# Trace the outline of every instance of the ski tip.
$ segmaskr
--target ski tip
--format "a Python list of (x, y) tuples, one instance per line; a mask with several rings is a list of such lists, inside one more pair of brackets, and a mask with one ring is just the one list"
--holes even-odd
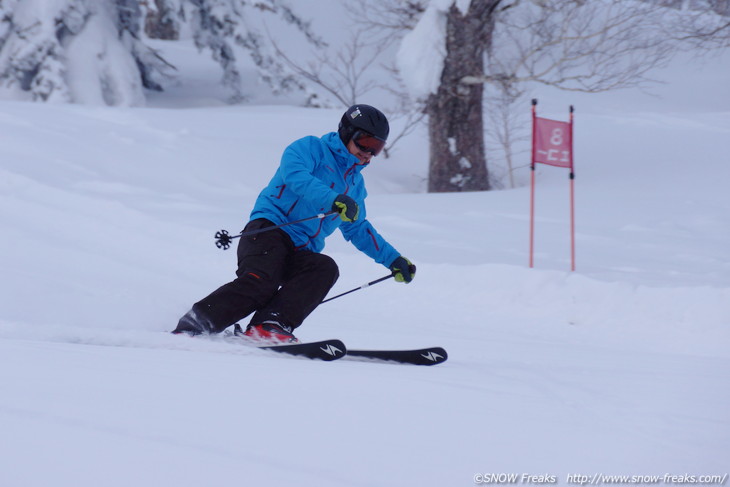
[(347, 358), (354, 360), (404, 364), (426, 366), (438, 365), (446, 361), (448, 357), (446, 350), (441, 347), (430, 347), (430, 348), (407, 350), (348, 350), (347, 354)]
[(425, 361), (421, 365), (434, 365), (439, 364), (445, 362), (448, 358), (448, 354), (444, 348), (440, 347), (433, 347), (425, 350), (421, 354)]

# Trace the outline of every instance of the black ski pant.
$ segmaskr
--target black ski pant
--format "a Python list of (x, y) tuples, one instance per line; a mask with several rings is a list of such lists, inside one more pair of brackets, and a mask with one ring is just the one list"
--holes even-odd
[[(250, 324), (259, 324), (266, 321), (275, 321), (293, 330), (320, 304), (339, 277), (338, 267), (333, 259), (325, 255), (307, 250), (297, 250), (288, 234), (279, 228), (240, 239), (237, 252), (238, 266), (236, 279), (222, 286), (195, 304), (189, 312), (181, 318), (176, 331), (181, 331), (218, 333), (252, 313)], [(276, 225), (267, 219), (257, 219), (248, 223), (243, 231), (250, 231)]]

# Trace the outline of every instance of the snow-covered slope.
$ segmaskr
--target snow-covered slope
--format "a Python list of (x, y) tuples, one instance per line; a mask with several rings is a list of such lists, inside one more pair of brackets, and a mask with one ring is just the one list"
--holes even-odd
[[(555, 168), (539, 168), (536, 269), (527, 269), (529, 188), (473, 194), (422, 194), (426, 149), (423, 131), (409, 136), (389, 160), (377, 160), (367, 170), (370, 218), (379, 231), (418, 265), (418, 278), (408, 286), (388, 281), (321, 306), (297, 332), (303, 340), (337, 337), (356, 348), (391, 348), (442, 345), (450, 352), (448, 363), (430, 368), (347, 362), (324, 363), (284, 358), (223, 343), (170, 336), (167, 332), (194, 301), (234, 276), (235, 253), (216, 250), (212, 236), (218, 229), (241, 230), (258, 191), (271, 175), (286, 144), (301, 135), (325, 133), (335, 128), (340, 111), (261, 106), (173, 109), (123, 109), (0, 102), (0, 365), (0, 486), (149, 486), (172, 485), (441, 486), (474, 485), (477, 473), (547, 475), (565, 485), (569, 474), (726, 475), (730, 436), (727, 378), (730, 371), (730, 203), (725, 186), (729, 177), (730, 110), (727, 105), (638, 107), (630, 98), (555, 98), (537, 91), (545, 116), (559, 117), (568, 103), (576, 103), (577, 272), (569, 273), (567, 173)], [(388, 273), (334, 234), (325, 250), (340, 264), (341, 276), (333, 295)]]

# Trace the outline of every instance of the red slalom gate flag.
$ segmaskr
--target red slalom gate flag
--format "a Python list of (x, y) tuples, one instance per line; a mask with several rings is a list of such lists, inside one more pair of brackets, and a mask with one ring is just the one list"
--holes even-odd
[(529, 265), (532, 269), (534, 262), (534, 240), (535, 164), (540, 163), (570, 169), (570, 231), (571, 253), (571, 271), (575, 271), (575, 225), (574, 192), (573, 139), (573, 105), (570, 106), (570, 122), (565, 122), (542, 118), (536, 116), (536, 110), (537, 100), (533, 98), (532, 103), (533, 133), (532, 144), (531, 179), (530, 224), (530, 248)]
[(541, 163), (564, 168), (572, 168), (572, 123), (552, 120), (538, 117), (535, 117), (534, 130), (533, 163)]

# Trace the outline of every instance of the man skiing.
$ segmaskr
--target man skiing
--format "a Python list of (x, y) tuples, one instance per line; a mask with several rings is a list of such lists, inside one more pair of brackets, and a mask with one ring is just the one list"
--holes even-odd
[(364, 203), (367, 193), (361, 171), (384, 148), (389, 132), (389, 124), (384, 114), (372, 106), (360, 104), (350, 107), (342, 116), (338, 129), (321, 137), (308, 136), (294, 142), (285, 149), (278, 169), (268, 185), (259, 195), (244, 231), (248, 232), (306, 219), (314, 215), (332, 212), (323, 218), (310, 219), (241, 238), (237, 252), (238, 262), (237, 277), (198, 302), (182, 317), (173, 333), (202, 334), (218, 333), (254, 312), (244, 334), (257, 341), (272, 343), (290, 343), (299, 341), (292, 333), (323, 300), (340, 275), (333, 259), (321, 253), (325, 238), (339, 228), (345, 239), (376, 262), (389, 267), (397, 281), (408, 283), (415, 277), (415, 267), (381, 236), (367, 220)]

